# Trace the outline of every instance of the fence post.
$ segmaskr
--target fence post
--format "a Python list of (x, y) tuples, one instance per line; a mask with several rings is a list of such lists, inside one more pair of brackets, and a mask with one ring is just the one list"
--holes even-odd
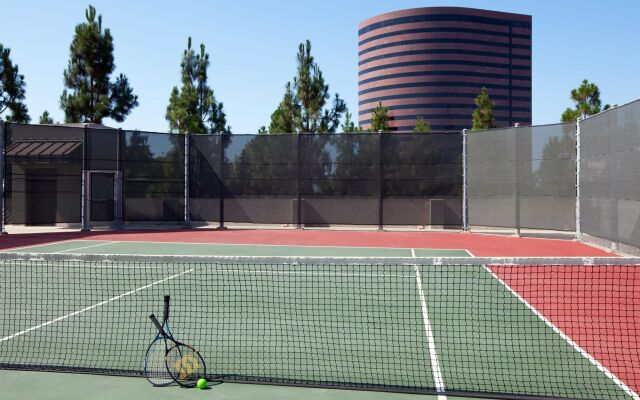
[(297, 140), (297, 192), (296, 223), (296, 229), (302, 229), (302, 197), (301, 193), (302, 189), (301, 184), (301, 153), (302, 155), (301, 146), (302, 147), (300, 130), (296, 128)]
[(122, 229), (123, 211), (123, 182), (122, 159), (122, 149), (124, 141), (123, 140), (124, 133), (120, 127), (117, 132), (116, 149), (116, 165), (114, 198), (115, 202), (114, 223), (116, 229)]
[(224, 221), (224, 202), (225, 196), (224, 173), (224, 159), (225, 155), (224, 148), (224, 140), (225, 136), (224, 132), (219, 132), (220, 140), (220, 151), (219, 155), (220, 159), (219, 168), (219, 177), (218, 175), (219, 183), (219, 191), (220, 195), (219, 206), (219, 225), (218, 229), (225, 230)]
[(0, 121), (0, 234), (6, 233), (4, 229), (5, 208), (4, 207), (5, 195), (4, 197), (5, 177), (5, 138), (6, 124), (4, 121)]
[(468, 166), (467, 161), (468, 152), (467, 145), (467, 129), (463, 129), (462, 132), (462, 225), (463, 231), (469, 231), (468, 214), (468, 180), (467, 170)]
[(81, 192), (81, 231), (90, 231), (90, 219), (88, 207), (89, 199), (88, 164), (88, 129), (87, 124), (83, 124), (83, 132), (82, 155), (82, 169)]
[(378, 212), (378, 230), (382, 231), (384, 228), (383, 224), (384, 218), (383, 200), (384, 190), (384, 184), (383, 155), (383, 137), (384, 135), (382, 131), (379, 131), (378, 135), (379, 139), (379, 197)]
[(521, 171), (519, 159), (519, 133), (517, 128), (519, 127), (519, 123), (515, 123), (514, 126), (516, 128), (514, 132), (515, 136), (514, 140), (514, 144), (515, 150), (513, 155), (515, 162), (515, 173), (514, 186), (515, 208), (515, 236), (521, 236), (521, 223), (520, 200), (519, 179), (521, 175)]
[(582, 240), (581, 224), (580, 209), (581, 205), (580, 180), (581, 156), (581, 132), (580, 117), (576, 121), (576, 186), (575, 218), (576, 228), (576, 240)]
[(190, 133), (186, 132), (184, 136), (184, 197), (183, 202), (184, 206), (183, 213), (183, 221), (185, 226), (190, 226)]

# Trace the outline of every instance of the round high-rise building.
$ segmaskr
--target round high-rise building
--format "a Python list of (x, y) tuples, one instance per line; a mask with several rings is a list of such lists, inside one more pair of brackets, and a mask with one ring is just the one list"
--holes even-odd
[(412, 131), (419, 116), (425, 119), (434, 130), (459, 130), (471, 127), (476, 97), (485, 86), (495, 104), (494, 116), (499, 127), (531, 124), (531, 16), (526, 15), (456, 7), (431, 7), (396, 11), (375, 16), (359, 24), (359, 123), (365, 129), (370, 128), (372, 112), (379, 103), (389, 109), (390, 125), (392, 131)]

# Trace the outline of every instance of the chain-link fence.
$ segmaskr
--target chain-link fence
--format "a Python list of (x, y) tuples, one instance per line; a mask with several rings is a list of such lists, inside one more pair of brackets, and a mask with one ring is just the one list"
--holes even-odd
[(122, 158), (123, 222), (170, 222), (177, 223), (184, 221), (184, 198), (185, 186), (184, 163), (185, 135), (172, 135), (146, 132), (126, 131), (123, 135)]
[(588, 118), (577, 124), (570, 123), (464, 132), (419, 134), (409, 133), (239, 135), (182, 135), (110, 129), (94, 125), (83, 126), (0, 124), (2, 141), (2, 231), (33, 231), (40, 227), (93, 228), (104, 226), (117, 228), (127, 224), (214, 224), (284, 225), (290, 227), (352, 225), (363, 225), (381, 228), (445, 228), (547, 237), (578, 237), (633, 253), (640, 247), (640, 100)]
[(580, 234), (583, 239), (631, 253), (640, 254), (640, 100), (609, 110), (580, 122), (580, 203), (579, 212)]
[(461, 176), (462, 134), (456, 133), (409, 134), (396, 133), (244, 135), (183, 135), (110, 129), (100, 126), (26, 125), (6, 124), (4, 155), (5, 184), (3, 222), (14, 231), (34, 231), (42, 227), (89, 229), (101, 227), (121, 227), (128, 224), (211, 224), (215, 225), (236, 224), (307, 226), (361, 225), (375, 227), (407, 227), (460, 228), (462, 224), (462, 204)]
[(499, 228), (509, 232), (514, 230), (521, 234), (538, 235), (549, 237), (575, 232), (576, 178), (576, 157), (575, 124), (556, 124), (552, 125), (507, 128), (494, 130), (469, 132), (466, 139), (467, 163), (468, 225), (471, 229), (483, 230)]
[(282, 224), (290, 226), (330, 226), (341, 225), (461, 227), (461, 137), (460, 133), (412, 134), (351, 134), (213, 135), (190, 135), (189, 186), (190, 219), (192, 223), (202, 222), (268, 224)]

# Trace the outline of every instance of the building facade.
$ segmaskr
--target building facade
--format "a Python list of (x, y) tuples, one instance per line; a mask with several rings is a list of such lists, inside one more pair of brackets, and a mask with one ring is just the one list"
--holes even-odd
[(531, 16), (526, 15), (456, 7), (430, 7), (396, 11), (375, 16), (359, 24), (358, 70), (359, 80), (359, 123), (365, 129), (370, 128), (372, 112), (379, 103), (389, 109), (390, 125), (392, 131), (412, 131), (418, 117), (424, 118), (435, 131), (459, 130), (471, 127), (476, 98), (482, 87), (486, 87), (495, 105), (494, 116), (499, 127), (531, 124)]

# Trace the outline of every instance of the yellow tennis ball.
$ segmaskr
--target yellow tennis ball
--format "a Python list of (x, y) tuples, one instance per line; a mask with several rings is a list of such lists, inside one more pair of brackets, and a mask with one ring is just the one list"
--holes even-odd
[(207, 380), (203, 378), (202, 378), (197, 381), (197, 387), (200, 389), (205, 389), (207, 386)]

